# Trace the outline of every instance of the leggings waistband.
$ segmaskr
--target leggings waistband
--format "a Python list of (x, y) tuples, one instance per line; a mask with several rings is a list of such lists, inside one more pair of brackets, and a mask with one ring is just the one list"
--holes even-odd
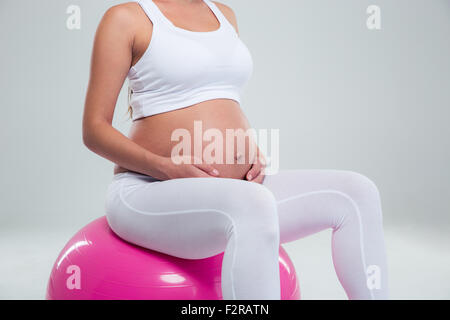
[(160, 181), (160, 180), (150, 176), (143, 174), (135, 172), (131, 172), (127, 171), (129, 172), (124, 172), (118, 173), (113, 176), (113, 180), (117, 180), (127, 178), (135, 178), (145, 180), (149, 182), (153, 182)]

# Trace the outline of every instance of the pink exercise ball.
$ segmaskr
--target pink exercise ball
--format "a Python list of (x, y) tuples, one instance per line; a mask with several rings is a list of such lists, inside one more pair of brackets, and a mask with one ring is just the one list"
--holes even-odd
[[(223, 253), (204, 259), (189, 260), (175, 257), (134, 245), (123, 240), (114, 234), (108, 225), (105, 217), (101, 217), (90, 223), (73, 236), (59, 255), (53, 267), (47, 287), (46, 299), (57, 300), (189, 300), (221, 300), (221, 269)], [(281, 286), (281, 300), (296, 300), (300, 299), (299, 285), (295, 269), (285, 250), (280, 245), (279, 259)]]

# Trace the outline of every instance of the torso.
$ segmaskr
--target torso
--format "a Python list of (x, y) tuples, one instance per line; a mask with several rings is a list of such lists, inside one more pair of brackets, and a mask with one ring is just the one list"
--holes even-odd
[[(225, 138), (225, 129), (243, 129), (244, 132), (250, 128), (247, 120), (237, 102), (230, 99), (215, 99), (202, 102), (189, 107), (154, 115), (134, 121), (130, 131), (129, 138), (141, 146), (154, 153), (166, 157), (170, 157), (174, 146), (179, 142), (171, 140), (172, 132), (177, 129), (186, 129), (194, 138), (194, 121), (201, 121), (203, 132), (210, 128), (218, 129)], [(168, 18), (176, 25), (187, 29), (208, 31), (216, 29), (218, 23), (214, 16), (205, 12), (206, 8), (201, 10), (193, 8), (191, 12), (182, 11), (162, 5), (158, 2), (158, 6), (166, 13)], [(152, 24), (141, 10), (136, 6), (136, 32), (133, 47), (133, 54), (132, 65), (136, 64), (144, 53), (150, 42), (152, 31)], [(224, 152), (222, 164), (213, 163), (212, 165), (218, 169), (221, 177), (239, 179), (243, 179), (251, 166), (250, 160), (248, 156), (248, 139), (246, 139), (245, 158), (245, 164), (226, 164), (225, 156), (231, 156), (225, 152), (225, 144), (223, 148)], [(126, 168), (115, 166), (114, 173), (127, 172)], [(236, 147), (233, 152), (233, 158), (238, 157)], [(211, 143), (203, 141), (203, 147)], [(186, 21), (193, 22), (189, 25), (185, 25)], [(192, 141), (192, 151), (194, 142)]]

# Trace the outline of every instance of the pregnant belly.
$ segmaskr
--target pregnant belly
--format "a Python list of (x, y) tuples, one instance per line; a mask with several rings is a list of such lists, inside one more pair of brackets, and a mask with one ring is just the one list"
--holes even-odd
[(166, 157), (170, 157), (176, 161), (179, 156), (201, 158), (203, 163), (209, 163), (219, 171), (219, 177), (239, 179), (243, 179), (250, 168), (253, 160), (256, 145), (249, 136), (249, 125), (239, 106), (235, 101), (226, 99), (217, 99), (208, 101), (189, 107), (144, 118), (133, 122), (129, 138), (153, 153)]

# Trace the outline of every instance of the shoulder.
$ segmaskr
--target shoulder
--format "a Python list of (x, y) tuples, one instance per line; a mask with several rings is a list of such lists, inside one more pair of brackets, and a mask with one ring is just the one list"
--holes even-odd
[(232, 8), (230, 7), (229, 6), (217, 1), (212, 1), (219, 9), (227, 19), (235, 28), (237, 31), (237, 21), (236, 16)]
[(127, 22), (132, 16), (136, 15), (139, 5), (137, 2), (125, 2), (127, 3), (123, 3), (112, 6), (107, 9), (104, 14), (104, 17), (116, 20), (117, 21)]
[(109, 7), (104, 13), (99, 25), (99, 32), (125, 36), (128, 38), (134, 38), (134, 35), (137, 33), (138, 29), (142, 27), (142, 22), (146, 22), (145, 15), (140, 6), (137, 2), (126, 2)]
[(126, 2), (109, 7), (105, 12), (102, 18), (102, 22), (109, 25), (114, 26), (121, 28), (125, 28), (125, 30), (131, 30), (135, 25), (136, 19), (142, 14), (140, 6), (137, 2)]

